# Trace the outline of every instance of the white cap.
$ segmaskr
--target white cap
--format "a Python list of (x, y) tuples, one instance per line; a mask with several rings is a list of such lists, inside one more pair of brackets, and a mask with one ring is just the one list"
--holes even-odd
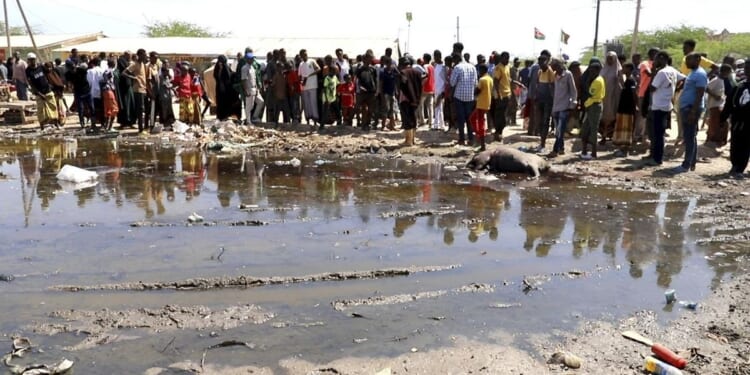
[(745, 60), (743, 59), (738, 59), (736, 62), (736, 66), (744, 65), (745, 64)]
[(33, 52), (29, 52), (31, 53), (29, 53), (28, 52), (27, 59), (36, 59), (37, 57)]

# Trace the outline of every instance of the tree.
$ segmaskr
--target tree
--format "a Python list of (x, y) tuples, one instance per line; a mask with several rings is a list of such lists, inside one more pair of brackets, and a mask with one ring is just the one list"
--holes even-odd
[[(706, 53), (711, 60), (720, 63), (725, 56), (730, 55), (737, 57), (745, 57), (750, 55), (750, 33), (731, 34), (725, 37), (717, 37), (709, 28), (682, 25), (638, 33), (637, 51), (645, 58), (649, 48), (656, 47), (669, 53), (673, 58), (674, 64), (679, 65), (683, 56), (682, 47), (684, 41), (691, 38), (697, 42), (696, 52)], [(626, 34), (614, 39), (621, 41), (628, 54), (633, 34)], [(587, 48), (580, 61), (587, 64), (592, 55), (592, 48)]]
[[(29, 34), (24, 26), (10, 26), (9, 29), (9, 34), (12, 36), (25, 35)], [(2, 21), (0, 21), (0, 36), (5, 36), (5, 23)], [(31, 31), (35, 31), (33, 26)]]
[(208, 28), (195, 24), (189, 22), (169, 20), (170, 21), (152, 21), (148, 24), (144, 25), (144, 30), (143, 35), (149, 37), (200, 37), (204, 38), (221, 37), (226, 37), (231, 33), (221, 32), (213, 32)]

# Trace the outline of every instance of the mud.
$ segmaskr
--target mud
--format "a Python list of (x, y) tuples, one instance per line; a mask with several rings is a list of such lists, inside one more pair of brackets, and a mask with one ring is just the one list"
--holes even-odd
[(281, 285), (320, 282), (374, 279), (398, 277), (404, 277), (418, 273), (425, 273), (446, 271), (459, 268), (461, 265), (450, 265), (448, 266), (424, 266), (404, 268), (364, 271), (342, 272), (334, 272), (321, 274), (300, 276), (283, 276), (260, 278), (249, 276), (241, 276), (231, 277), (227, 276), (211, 278), (199, 278), (170, 282), (148, 282), (126, 283), (93, 285), (89, 286), (63, 285), (50, 286), (49, 290), (72, 292), (99, 291), (140, 291), (173, 289), (174, 290), (201, 290), (244, 287), (260, 287), (274, 285)]
[(468, 285), (450, 290), (429, 291), (410, 294), (406, 294), (387, 296), (378, 296), (352, 300), (338, 300), (331, 303), (335, 310), (339, 311), (343, 311), (353, 307), (364, 306), (380, 306), (387, 305), (402, 304), (423, 299), (433, 299), (450, 294), (473, 293), (481, 292), (488, 293), (492, 293), (496, 289), (492, 285), (472, 283)]
[[(2, 185), (24, 189), (24, 213), (28, 230), (7, 218), (11, 251), (0, 250), (6, 276), (17, 271), (21, 252), (39, 251), (38, 233), (49, 235), (75, 227), (88, 243), (84, 257), (69, 240), (60, 246), (71, 259), (105, 265), (101, 273), (86, 274), (80, 279), (63, 274), (66, 285), (49, 286), (41, 276), (0, 284), (20, 308), (45, 314), (33, 318), (40, 333), (66, 337), (79, 333), (87, 336), (82, 343), (63, 347), (106, 367), (77, 369), (81, 373), (123, 373), (123, 369), (112, 364), (116, 352), (144, 354), (140, 344), (166, 331), (175, 336), (183, 329), (224, 330), (222, 318), (201, 329), (199, 323), (204, 308), (231, 315), (220, 308), (241, 301), (274, 301), (269, 310), (290, 309), (277, 321), (255, 327), (250, 319), (228, 331), (244, 340), (262, 337), (270, 349), (218, 348), (202, 359), (206, 344), (166, 351), (169, 356), (118, 360), (148, 374), (201, 373), (319, 374), (512, 373), (640, 374), (647, 348), (620, 337), (621, 330), (632, 329), (691, 357), (688, 374), (750, 374), (747, 259), (750, 197), (748, 181), (727, 179), (727, 152), (700, 145), (699, 156), (712, 162), (698, 164), (697, 172), (673, 177), (667, 171), (681, 160), (679, 149), (668, 146), (665, 168), (647, 168), (636, 154), (614, 159), (611, 145), (601, 149), (599, 160), (583, 163), (577, 159), (578, 141), (571, 141), (565, 156), (550, 160), (554, 173), (532, 183), (517, 175), (481, 175), (465, 172), (462, 167), (474, 153), (471, 148), (457, 146), (448, 133), (419, 131), (417, 147), (399, 147), (403, 136), (397, 132), (362, 133), (358, 129), (329, 127), (321, 135), (304, 126), (258, 127), (247, 129), (231, 124), (209, 123), (206, 130), (194, 128), (186, 133), (141, 137), (125, 131), (115, 145), (96, 155), (78, 130), (37, 132), (0, 129), (19, 144), (29, 141), (18, 154), (30, 154), (36, 141), (64, 137), (80, 139), (79, 154), (66, 158), (42, 148), (41, 168), (33, 169), (28, 162), (0, 171)], [(156, 230), (132, 230), (142, 237), (157, 231), (195, 242), (202, 228), (228, 236), (234, 225), (288, 224), (285, 214), (292, 211), (308, 234), (296, 248), (268, 240), (265, 230), (283, 227), (278, 225), (248, 229), (269, 253), (284, 254), (285, 258), (265, 258), (263, 251), (241, 253), (233, 248), (227, 254), (258, 263), (227, 260), (226, 268), (205, 269), (206, 252), (194, 256), (192, 247), (154, 238), (112, 245), (105, 236), (126, 238), (120, 227), (152, 228)], [(111, 154), (132, 155), (103, 172), (99, 187), (68, 190), (48, 180), (59, 160), (98, 169)], [(184, 231), (186, 214), (175, 207), (199, 200), (214, 193), (221, 206), (250, 217), (213, 217)], [(327, 272), (367, 262), (367, 269), (415, 264), (464, 264), (465, 269), (425, 277), (401, 278), (424, 269), (394, 268), (356, 273)], [(125, 219), (100, 216), (54, 226), (55, 212), (77, 206), (84, 214), (111, 209), (98, 201), (115, 203)], [(697, 290), (698, 311), (658, 305), (664, 288), (685, 284), (678, 296)], [(188, 301), (184, 317), (154, 303), (154, 299), (187, 300), (191, 293), (168, 293), (177, 290), (210, 290), (197, 307)], [(183, 279), (192, 275), (224, 275), (254, 272), (280, 264), (313, 275), (296, 277), (223, 276)], [(375, 319), (345, 319), (327, 304), (334, 300), (379, 311)], [(50, 252), (34, 254), (34, 275), (49, 275), (65, 260)], [(59, 310), (69, 297), (60, 291), (96, 291), (78, 295), (83, 313), (48, 317), (46, 311)], [(538, 142), (516, 127), (507, 129), (504, 144), (518, 149)], [(549, 361), (559, 351), (581, 357), (582, 368), (574, 371)], [(480, 285), (514, 285), (475, 295), (449, 288), (472, 281)], [(123, 304), (124, 299), (133, 307), (107, 314), (87, 305)], [(129, 294), (108, 292), (166, 290), (166, 294), (144, 293), (141, 300), (132, 301)], [(280, 293), (272, 287), (248, 292), (241, 288), (273, 285), (289, 286)], [(128, 282), (101, 285), (111, 275), (124, 275)], [(207, 154), (214, 159), (204, 169), (191, 166)], [(139, 282), (138, 270), (150, 278), (183, 281)], [(3, 319), (0, 328), (14, 332), (16, 321)], [(253, 163), (255, 168), (241, 174), (226, 171)], [(40, 188), (33, 194), (34, 172), (41, 171)], [(132, 182), (115, 182), (136, 176), (144, 187), (135, 189)], [(357, 280), (361, 283), (338, 282), (333, 288), (319, 281)], [(193, 149), (214, 151), (179, 156), (181, 151)], [(147, 267), (130, 259), (129, 252), (137, 252)], [(155, 352), (173, 343), (165, 336)], [(15, 161), (15, 150), (2, 158), (10, 164)], [(287, 161), (292, 158), (304, 159), (301, 166)], [(338, 166), (358, 159), (345, 171)], [(123, 311), (132, 319), (117, 322)], [(310, 248), (326, 248), (325, 257)], [(205, 204), (201, 215), (218, 204)], [(104, 354), (97, 347), (118, 348)], [(270, 163), (269, 156), (285, 158)], [(184, 171), (176, 172), (179, 158)], [(289, 292), (289, 297), (268, 297)], [(132, 206), (142, 214), (131, 215)]]
[(49, 316), (54, 323), (40, 323), (29, 327), (34, 333), (51, 336), (66, 333), (83, 334), (87, 336), (82, 342), (69, 348), (73, 351), (87, 349), (120, 341), (137, 339), (138, 337), (118, 333), (116, 332), (133, 329), (145, 329), (153, 333), (165, 332), (188, 329), (195, 330), (205, 330), (214, 329), (227, 330), (247, 324), (262, 324), (274, 318), (274, 314), (266, 311), (256, 305), (243, 305), (229, 307), (223, 310), (213, 310), (205, 306), (186, 306), (168, 305), (158, 309), (141, 308), (115, 311), (107, 309), (96, 311), (76, 310), (54, 311)]

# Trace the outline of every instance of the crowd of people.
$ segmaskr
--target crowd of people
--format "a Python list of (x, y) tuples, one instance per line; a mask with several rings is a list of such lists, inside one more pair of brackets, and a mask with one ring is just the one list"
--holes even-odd
[[(444, 58), (439, 49), (416, 58), (408, 53), (396, 58), (389, 47), (379, 59), (371, 49), (351, 60), (341, 49), (320, 59), (309, 58), (306, 49), (289, 59), (284, 49), (273, 50), (260, 60), (249, 47), (233, 61), (222, 55), (201, 74), (187, 62), (178, 62), (175, 68), (156, 53), (141, 49), (135, 54), (85, 56), (73, 49), (68, 60), (40, 63), (32, 52), (25, 61), (16, 54), (0, 72), (15, 83), (19, 100), (28, 99), (27, 88), (36, 96), (40, 125), (62, 125), (69, 109), (78, 113), (80, 126), (111, 130), (115, 121), (125, 128), (137, 125), (140, 132), (155, 131), (171, 127), (177, 119), (187, 124), (200, 124), (207, 110), (213, 106), (218, 120), (232, 119), (249, 126), (261, 121), (300, 124), (304, 121), (322, 131), (327, 125), (356, 126), (365, 131), (379, 128), (395, 132), (398, 120), (405, 135), (405, 145), (414, 145), (416, 127), (458, 132), (458, 145), (473, 145), (485, 150), (486, 131), (494, 133), (490, 140), (501, 143), (505, 126), (516, 123), (520, 109), (527, 134), (539, 137), (539, 145), (531, 151), (553, 158), (565, 153), (565, 138), (578, 126), (582, 144), (582, 160), (596, 159), (599, 146), (611, 141), (616, 148), (615, 156), (625, 156), (638, 143), (648, 144), (647, 165), (658, 166), (664, 161), (665, 133), (672, 125), (673, 111), (677, 120), (677, 144), (685, 145), (685, 161), (672, 172), (681, 174), (695, 169), (697, 158), (697, 132), (707, 123), (707, 141), (716, 146), (727, 144), (731, 130), (731, 175), (739, 177), (745, 172), (750, 154), (750, 131), (745, 125), (750, 117), (750, 88), (744, 75), (748, 62), (726, 57), (720, 66), (696, 52), (696, 42), (687, 39), (683, 47), (684, 56), (679, 69), (672, 68), (673, 58), (665, 51), (650, 49), (644, 62), (639, 54), (628, 58), (609, 51), (603, 61), (592, 57), (584, 72), (580, 63), (555, 58), (546, 50), (535, 60), (511, 59), (508, 52), (477, 55), (474, 63), (462, 43), (455, 43), (450, 54)], [(75, 99), (69, 108), (62, 93), (71, 89)], [(171, 106), (175, 100), (179, 101), (179, 113), (176, 119)], [(551, 152), (547, 152), (547, 137), (555, 136)]]

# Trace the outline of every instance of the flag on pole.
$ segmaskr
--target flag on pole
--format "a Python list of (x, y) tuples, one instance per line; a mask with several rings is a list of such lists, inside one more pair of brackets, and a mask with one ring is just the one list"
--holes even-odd
[(570, 35), (566, 33), (562, 30), (561, 31), (561, 41), (562, 43), (567, 45), (570, 37)]
[(546, 36), (537, 28), (535, 26), (534, 31), (534, 39), (541, 40), (545, 40)]

